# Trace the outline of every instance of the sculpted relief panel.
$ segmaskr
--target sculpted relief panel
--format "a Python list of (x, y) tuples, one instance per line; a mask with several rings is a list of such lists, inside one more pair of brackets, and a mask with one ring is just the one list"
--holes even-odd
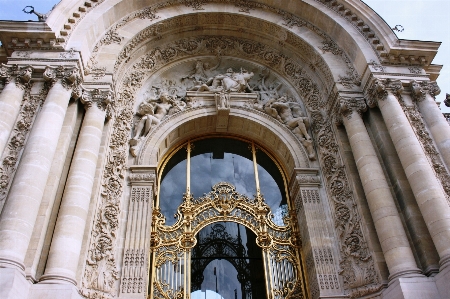
[(213, 57), (201, 57), (194, 61), (190, 60), (175, 65), (164, 71), (153, 76), (144, 85), (138, 97), (133, 134), (130, 143), (130, 153), (135, 157), (142, 141), (160, 124), (162, 120), (183, 110), (200, 107), (216, 106), (220, 116), (223, 117), (223, 110), (229, 111), (229, 107), (253, 109), (265, 113), (278, 121), (295, 135), (306, 149), (311, 160), (315, 160), (314, 150), (311, 137), (308, 132), (310, 123), (305, 113), (304, 106), (292, 92), (290, 87), (278, 76), (270, 72), (267, 68), (251, 63), (226, 57), (217, 56)]

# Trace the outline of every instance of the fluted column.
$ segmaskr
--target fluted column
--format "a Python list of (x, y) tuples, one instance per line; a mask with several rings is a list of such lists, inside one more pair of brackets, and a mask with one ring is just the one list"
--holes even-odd
[(371, 107), (378, 105), (381, 112), (398, 155), (419, 207), (440, 257), (441, 270), (450, 263), (450, 207), (447, 201), (443, 190), (438, 181), (418, 139), (415, 134), (397, 98), (400, 94), (402, 90), (402, 83), (398, 81), (387, 80), (375, 80), (368, 92), (368, 102)]
[(6, 202), (0, 218), (0, 267), (10, 267), (23, 270), (23, 262), (27, 250), (46, 184), (53, 158), (55, 154), (59, 137), (69, 100), (70, 100), (73, 88), (77, 85), (79, 80), (77, 68), (55, 68), (47, 67), (44, 76), (52, 84), (42, 108), (36, 119), (32, 128)]
[(25, 89), (30, 87), (30, 81), (33, 67), (29, 66), (20, 69), (17, 65), (10, 66), (6, 65), (2, 65), (0, 69), (0, 78), (4, 78), (6, 85), (0, 95), (0, 156), (1, 156), (7, 144), (9, 137), (20, 111), (20, 107), (25, 91)]
[(342, 121), (346, 129), (351, 147), (359, 174), (376, 230), (390, 275), (390, 280), (400, 277), (410, 276), (412, 275), (416, 276), (421, 273), (416, 264), (405, 230), (403, 226), (393, 197), (372, 143), (364, 123), (361, 117), (361, 113), (367, 109), (364, 99), (344, 98), (340, 98), (340, 110), (342, 114)]
[(46, 281), (51, 280), (52, 284), (58, 281), (65, 281), (70, 282), (76, 285), (75, 277), (77, 269), (92, 191), (106, 113), (111, 97), (109, 90), (101, 91), (97, 89), (90, 92), (84, 90), (81, 100), (85, 105), (86, 110), (67, 180), (64, 194), (61, 203), (52, 240), (45, 272), (40, 281)]
[(436, 83), (437, 82), (423, 82), (419, 83), (415, 81), (411, 81), (410, 86), (411, 84), (412, 96), (414, 100), (415, 100), (432, 136), (443, 159), (448, 168), (450, 168), (450, 126), (438, 106), (435, 100), (435, 96), (439, 94), (440, 90)]

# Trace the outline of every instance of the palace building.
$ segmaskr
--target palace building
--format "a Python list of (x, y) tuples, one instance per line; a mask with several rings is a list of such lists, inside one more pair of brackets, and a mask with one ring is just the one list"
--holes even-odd
[(401, 40), (375, 12), (360, 0), (62, 0), (46, 15), (29, 10), (39, 16), (39, 22), (0, 21), (0, 237), (0, 298), (5, 299), (154, 299), (314, 299), (319, 298), (450, 299), (450, 126), (434, 99), (441, 92), (435, 81), (442, 66), (431, 64), (441, 43)]

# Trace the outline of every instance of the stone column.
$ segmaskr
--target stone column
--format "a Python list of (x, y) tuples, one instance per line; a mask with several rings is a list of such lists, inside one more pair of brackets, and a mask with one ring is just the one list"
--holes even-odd
[(340, 111), (342, 114), (342, 121), (345, 126), (358, 171), (381, 246), (390, 275), (388, 279), (392, 280), (399, 277), (412, 276), (418, 276), (421, 272), (418, 268), (394, 200), (382, 168), (375, 151), (364, 123), (361, 117), (361, 113), (367, 109), (364, 99), (344, 98), (340, 98)]
[(2, 213), (0, 221), (0, 267), (12, 268), (20, 271), (24, 270), (23, 262), (29, 243), (40, 205), (54, 155), (56, 151), (58, 140), (67, 108), (73, 89), (79, 82), (78, 68), (74, 67), (67, 68), (61, 67), (55, 68), (47, 67), (43, 76), (52, 84), (44, 104), (33, 125), (19, 165)]
[(398, 155), (419, 207), (440, 257), (441, 270), (450, 264), (450, 207), (443, 190), (441, 186), (437, 180), (433, 170), (427, 159), (422, 147), (413, 130), (397, 98), (403, 89), (401, 81), (386, 80), (375, 80), (368, 92), (368, 103), (370, 107), (374, 107), (377, 103), (381, 112)]
[(122, 271), (119, 298), (123, 297), (128, 298), (144, 298), (147, 290), (148, 258), (150, 247), (150, 242), (149, 238), (151, 225), (154, 191), (156, 187), (156, 167), (152, 166), (132, 166), (129, 178), (131, 185), (131, 194), (128, 207), (127, 226), (125, 238), (124, 253), (122, 264)]
[(33, 68), (30, 65), (20, 69), (17, 65), (10, 66), (6, 65), (2, 65), (0, 69), (0, 78), (4, 78), (6, 84), (0, 95), (0, 156), (1, 156), (7, 144), (9, 137), (20, 111), (20, 107), (26, 88), (30, 88), (30, 81)]
[(437, 82), (423, 82), (419, 83), (412, 80), (410, 84), (413, 98), (416, 101), (420, 111), (434, 140), (446, 166), (450, 169), (450, 126), (437, 104), (434, 97), (439, 94), (440, 90), (436, 83)]
[(68, 282), (77, 284), (75, 277), (78, 265), (87, 216), (89, 207), (103, 130), (105, 120), (106, 110), (110, 102), (111, 95), (109, 90), (103, 91), (97, 89), (91, 92), (84, 90), (81, 100), (85, 105), (86, 111), (76, 146), (68, 176), (64, 193), (58, 215), (52, 240), (46, 267), (45, 272), (40, 281), (55, 283)]
[(310, 168), (306, 169), (296, 168), (294, 172), (289, 188), (291, 197), (295, 203), (295, 207), (302, 241), (302, 251), (307, 269), (308, 282), (308, 287), (311, 298), (320, 298), (324, 297), (335, 298), (343, 293), (343, 289), (339, 277), (339, 270), (338, 259), (333, 244), (337, 241), (333, 237), (330, 224), (332, 221), (326, 212), (327, 208), (324, 198), (320, 194), (319, 188), (321, 183), (318, 173), (318, 169)]

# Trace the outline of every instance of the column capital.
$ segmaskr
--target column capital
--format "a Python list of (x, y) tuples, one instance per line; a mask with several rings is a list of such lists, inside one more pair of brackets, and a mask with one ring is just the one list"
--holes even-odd
[(17, 87), (23, 90), (30, 87), (30, 82), (33, 70), (33, 68), (30, 64), (21, 68), (16, 64), (10, 65), (1, 64), (0, 71), (0, 78), (4, 79), (6, 84), (14, 80)]
[(81, 78), (79, 69), (75, 66), (63, 66), (62, 65), (55, 67), (51, 66), (47, 66), (44, 71), (43, 76), (44, 80), (50, 84), (50, 87), (54, 85), (59, 79), (62, 86), (67, 90), (73, 90), (73, 96), (79, 98), (81, 95), (80, 85), (81, 83)]
[(395, 80), (388, 78), (386, 79), (375, 79), (371, 84), (367, 92), (367, 105), (371, 108), (376, 107), (379, 100), (385, 100), (390, 92), (398, 97), (403, 90), (402, 82), (399, 80)]
[(367, 110), (367, 106), (364, 98), (344, 97), (340, 97), (339, 100), (339, 112), (340, 114), (350, 120), (354, 111), (360, 115)]
[(107, 118), (111, 118), (111, 114), (113, 99), (113, 95), (111, 89), (93, 89), (91, 90), (83, 89), (81, 94), (80, 101), (83, 103), (86, 110), (90, 109), (92, 106), (96, 106), (99, 109), (107, 112)]
[(129, 180), (132, 185), (146, 185), (151, 184), (156, 185), (157, 183), (157, 174), (156, 176), (157, 166), (152, 166), (136, 165), (130, 167), (130, 169), (131, 173), (127, 176)]
[(295, 168), (292, 176), (291, 183), (292, 181), (291, 185), (294, 182), (298, 183), (302, 187), (306, 186), (310, 186), (319, 187), (321, 184), (321, 182), (318, 169), (312, 168)]
[(411, 93), (413, 100), (414, 100), (418, 102), (425, 100), (427, 92), (431, 97), (435, 98), (436, 95), (440, 94), (441, 91), (439, 87), (435, 81), (422, 81), (418, 82), (418, 81), (413, 80), (411, 81), (410, 82)]

